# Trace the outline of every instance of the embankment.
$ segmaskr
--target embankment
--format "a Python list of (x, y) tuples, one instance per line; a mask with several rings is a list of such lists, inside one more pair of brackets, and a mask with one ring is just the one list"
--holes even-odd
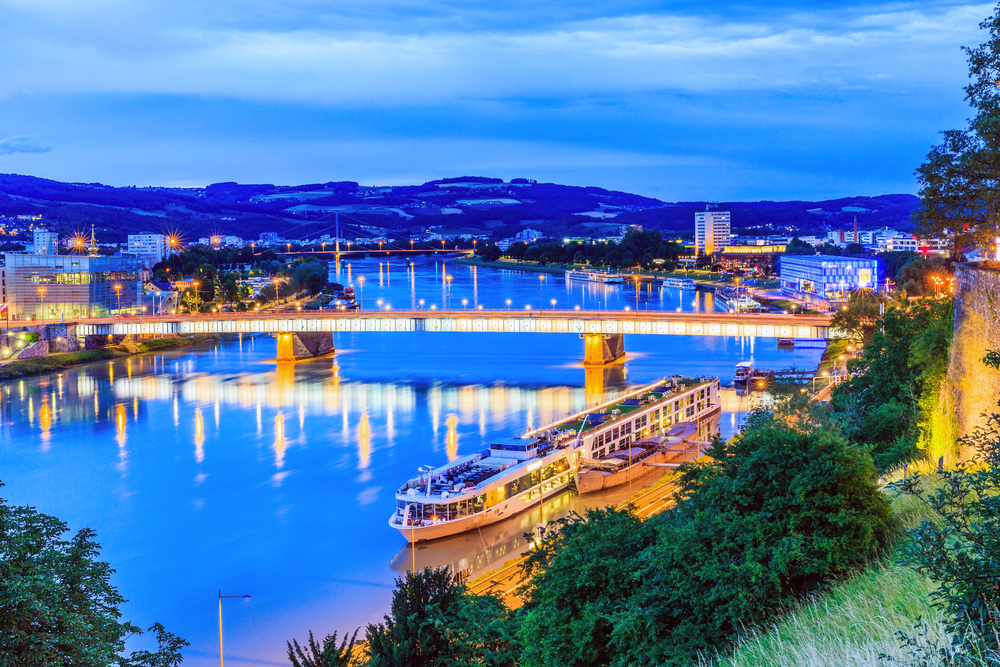
[(190, 337), (185, 336), (139, 341), (134, 344), (134, 351), (129, 351), (118, 345), (104, 347), (99, 349), (85, 350), (10, 361), (0, 365), (0, 380), (18, 378), (54, 372), (77, 365), (145, 353), (188, 347), (201, 343), (219, 340), (220, 336), (214, 335), (199, 335)]

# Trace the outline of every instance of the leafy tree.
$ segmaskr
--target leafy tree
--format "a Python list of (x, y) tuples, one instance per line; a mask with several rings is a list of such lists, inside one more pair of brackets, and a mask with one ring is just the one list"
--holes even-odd
[[(934, 513), (935, 521), (924, 521), (909, 533), (914, 539), (904, 548), (902, 560), (940, 585), (930, 596), (948, 613), (946, 626), (952, 637), (952, 652), (1000, 655), (1000, 566), (1000, 467), (1000, 414), (993, 413), (982, 426), (960, 441), (972, 451), (970, 459), (940, 473), (936, 484), (926, 485), (921, 475), (908, 476), (894, 485), (900, 492), (917, 498)], [(992, 351), (983, 361), (1000, 370), (1000, 354)]]
[(295, 282), (301, 289), (305, 289), (314, 295), (319, 293), (328, 281), (329, 271), (326, 264), (318, 261), (307, 261), (298, 266), (295, 270), (294, 275)]
[(788, 255), (815, 255), (816, 251), (813, 246), (803, 241), (796, 236), (792, 238), (790, 242), (786, 245), (785, 254)]
[(998, 235), (1000, 215), (1000, 93), (996, 84), (1000, 77), (1000, 4), (996, 11), (979, 25), (990, 34), (988, 40), (977, 47), (963, 48), (968, 58), (970, 83), (965, 87), (966, 98), (975, 113), (966, 129), (945, 131), (942, 144), (932, 147), (925, 162), (917, 170), (921, 201), (916, 217), (922, 232), (928, 236), (941, 236), (953, 231), (956, 248), (971, 243), (982, 245), (989, 244)]
[(883, 312), (892, 303), (889, 298), (870, 289), (859, 289), (852, 292), (843, 308), (836, 313), (831, 321), (831, 326), (847, 334), (850, 340), (863, 344), (869, 344)]
[(337, 632), (325, 636), (321, 643), (316, 641), (311, 630), (304, 649), (294, 638), (291, 642), (287, 642), (287, 655), (293, 667), (361, 667), (363, 660), (356, 652), (358, 630), (350, 638), (345, 634), (340, 645), (337, 645)]
[(477, 664), (493, 667), (513, 667), (516, 663), (516, 649), (507, 609), (498, 597), (490, 595), (469, 595), (463, 586), (454, 582), (447, 568), (433, 569), (427, 568), (417, 573), (408, 572), (403, 578), (397, 579), (390, 614), (384, 617), (384, 622), (366, 627), (371, 667), (455, 667)]
[(616, 666), (691, 665), (703, 654), (726, 649), (744, 629), (768, 622), (779, 610), (876, 555), (889, 539), (891, 518), (888, 503), (874, 482), (875, 471), (869, 455), (850, 445), (834, 431), (794, 426), (808, 423), (760, 411), (752, 414), (745, 431), (727, 444), (717, 439), (705, 460), (684, 467), (680, 480), (680, 501), (675, 509), (644, 522), (611, 510), (588, 514), (586, 522), (570, 522), (561, 534), (547, 536), (533, 558), (538, 572), (527, 588), (528, 599), (519, 636), (524, 646), (523, 665)]
[(181, 649), (189, 643), (168, 632), (158, 623), (148, 629), (157, 635), (157, 651), (138, 651), (122, 656), (127, 638), (142, 634), (142, 630), (129, 622), (121, 620), (121, 605), (126, 601), (109, 580), (114, 571), (107, 563), (97, 560), (100, 550), (92, 530), (82, 529), (69, 539), (63, 537), (69, 530), (64, 522), (29, 507), (13, 507), (0, 498), (0, 666), (19, 666), (74, 667), (81, 665), (117, 665), (121, 667), (174, 667), (182, 662)]

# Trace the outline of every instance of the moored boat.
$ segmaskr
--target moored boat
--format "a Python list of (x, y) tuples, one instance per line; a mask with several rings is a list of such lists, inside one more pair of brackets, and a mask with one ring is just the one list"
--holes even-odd
[(736, 364), (734, 375), (734, 385), (746, 385), (753, 378), (755, 371), (753, 361), (744, 361)]
[(581, 269), (577, 270), (567, 270), (564, 275), (566, 279), (570, 280), (603, 284), (620, 284), (624, 282), (624, 279), (620, 273), (612, 273), (605, 271), (599, 271), (592, 269)]
[(449, 536), (504, 520), (539, 503), (543, 498), (576, 483), (576, 473), (582, 464), (621, 458), (621, 452), (629, 452), (635, 443), (654, 436), (663, 436), (670, 427), (681, 422), (693, 421), (720, 410), (719, 380), (674, 378), (640, 388), (619, 398), (518, 437), (491, 440), (487, 448), (437, 468), (422, 470), (420, 476), (408, 480), (396, 493), (396, 509), (388, 523), (412, 543)]
[(667, 288), (689, 291), (693, 291), (697, 289), (697, 287), (693, 280), (689, 278), (671, 277), (666, 277), (661, 280), (662, 287)]

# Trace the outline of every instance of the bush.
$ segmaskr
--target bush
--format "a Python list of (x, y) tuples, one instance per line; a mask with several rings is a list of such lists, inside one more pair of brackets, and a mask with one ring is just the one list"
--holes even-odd
[(41, 335), (36, 332), (29, 332), (25, 334), (24, 339), (26, 343), (33, 343), (41, 341)]
[(764, 624), (780, 610), (875, 556), (887, 543), (891, 533), (890, 505), (874, 483), (875, 471), (871, 458), (832, 431), (798, 429), (771, 414), (758, 411), (749, 418), (747, 430), (727, 444), (716, 441), (706, 460), (685, 467), (680, 478), (681, 500), (676, 508), (643, 524), (616, 511), (592, 512), (549, 538), (528, 560), (539, 572), (526, 588), (527, 602), (519, 637), (525, 648), (524, 665), (689, 665), (702, 653), (727, 649), (745, 627)]

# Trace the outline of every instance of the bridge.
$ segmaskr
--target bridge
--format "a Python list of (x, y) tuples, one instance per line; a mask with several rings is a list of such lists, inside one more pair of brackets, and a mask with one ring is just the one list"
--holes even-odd
[(602, 366), (618, 360), (624, 355), (624, 334), (651, 335), (763, 337), (813, 339), (836, 338), (827, 315), (742, 314), (650, 311), (607, 311), (561, 310), (541, 311), (477, 310), (418, 310), (349, 312), (319, 311), (166, 315), (162, 316), (89, 319), (61, 325), (75, 326), (76, 337), (114, 337), (173, 334), (272, 334), (278, 337), (279, 359), (303, 358), (333, 352), (332, 333), (342, 332), (561, 333), (579, 335), (585, 342), (584, 365)]

